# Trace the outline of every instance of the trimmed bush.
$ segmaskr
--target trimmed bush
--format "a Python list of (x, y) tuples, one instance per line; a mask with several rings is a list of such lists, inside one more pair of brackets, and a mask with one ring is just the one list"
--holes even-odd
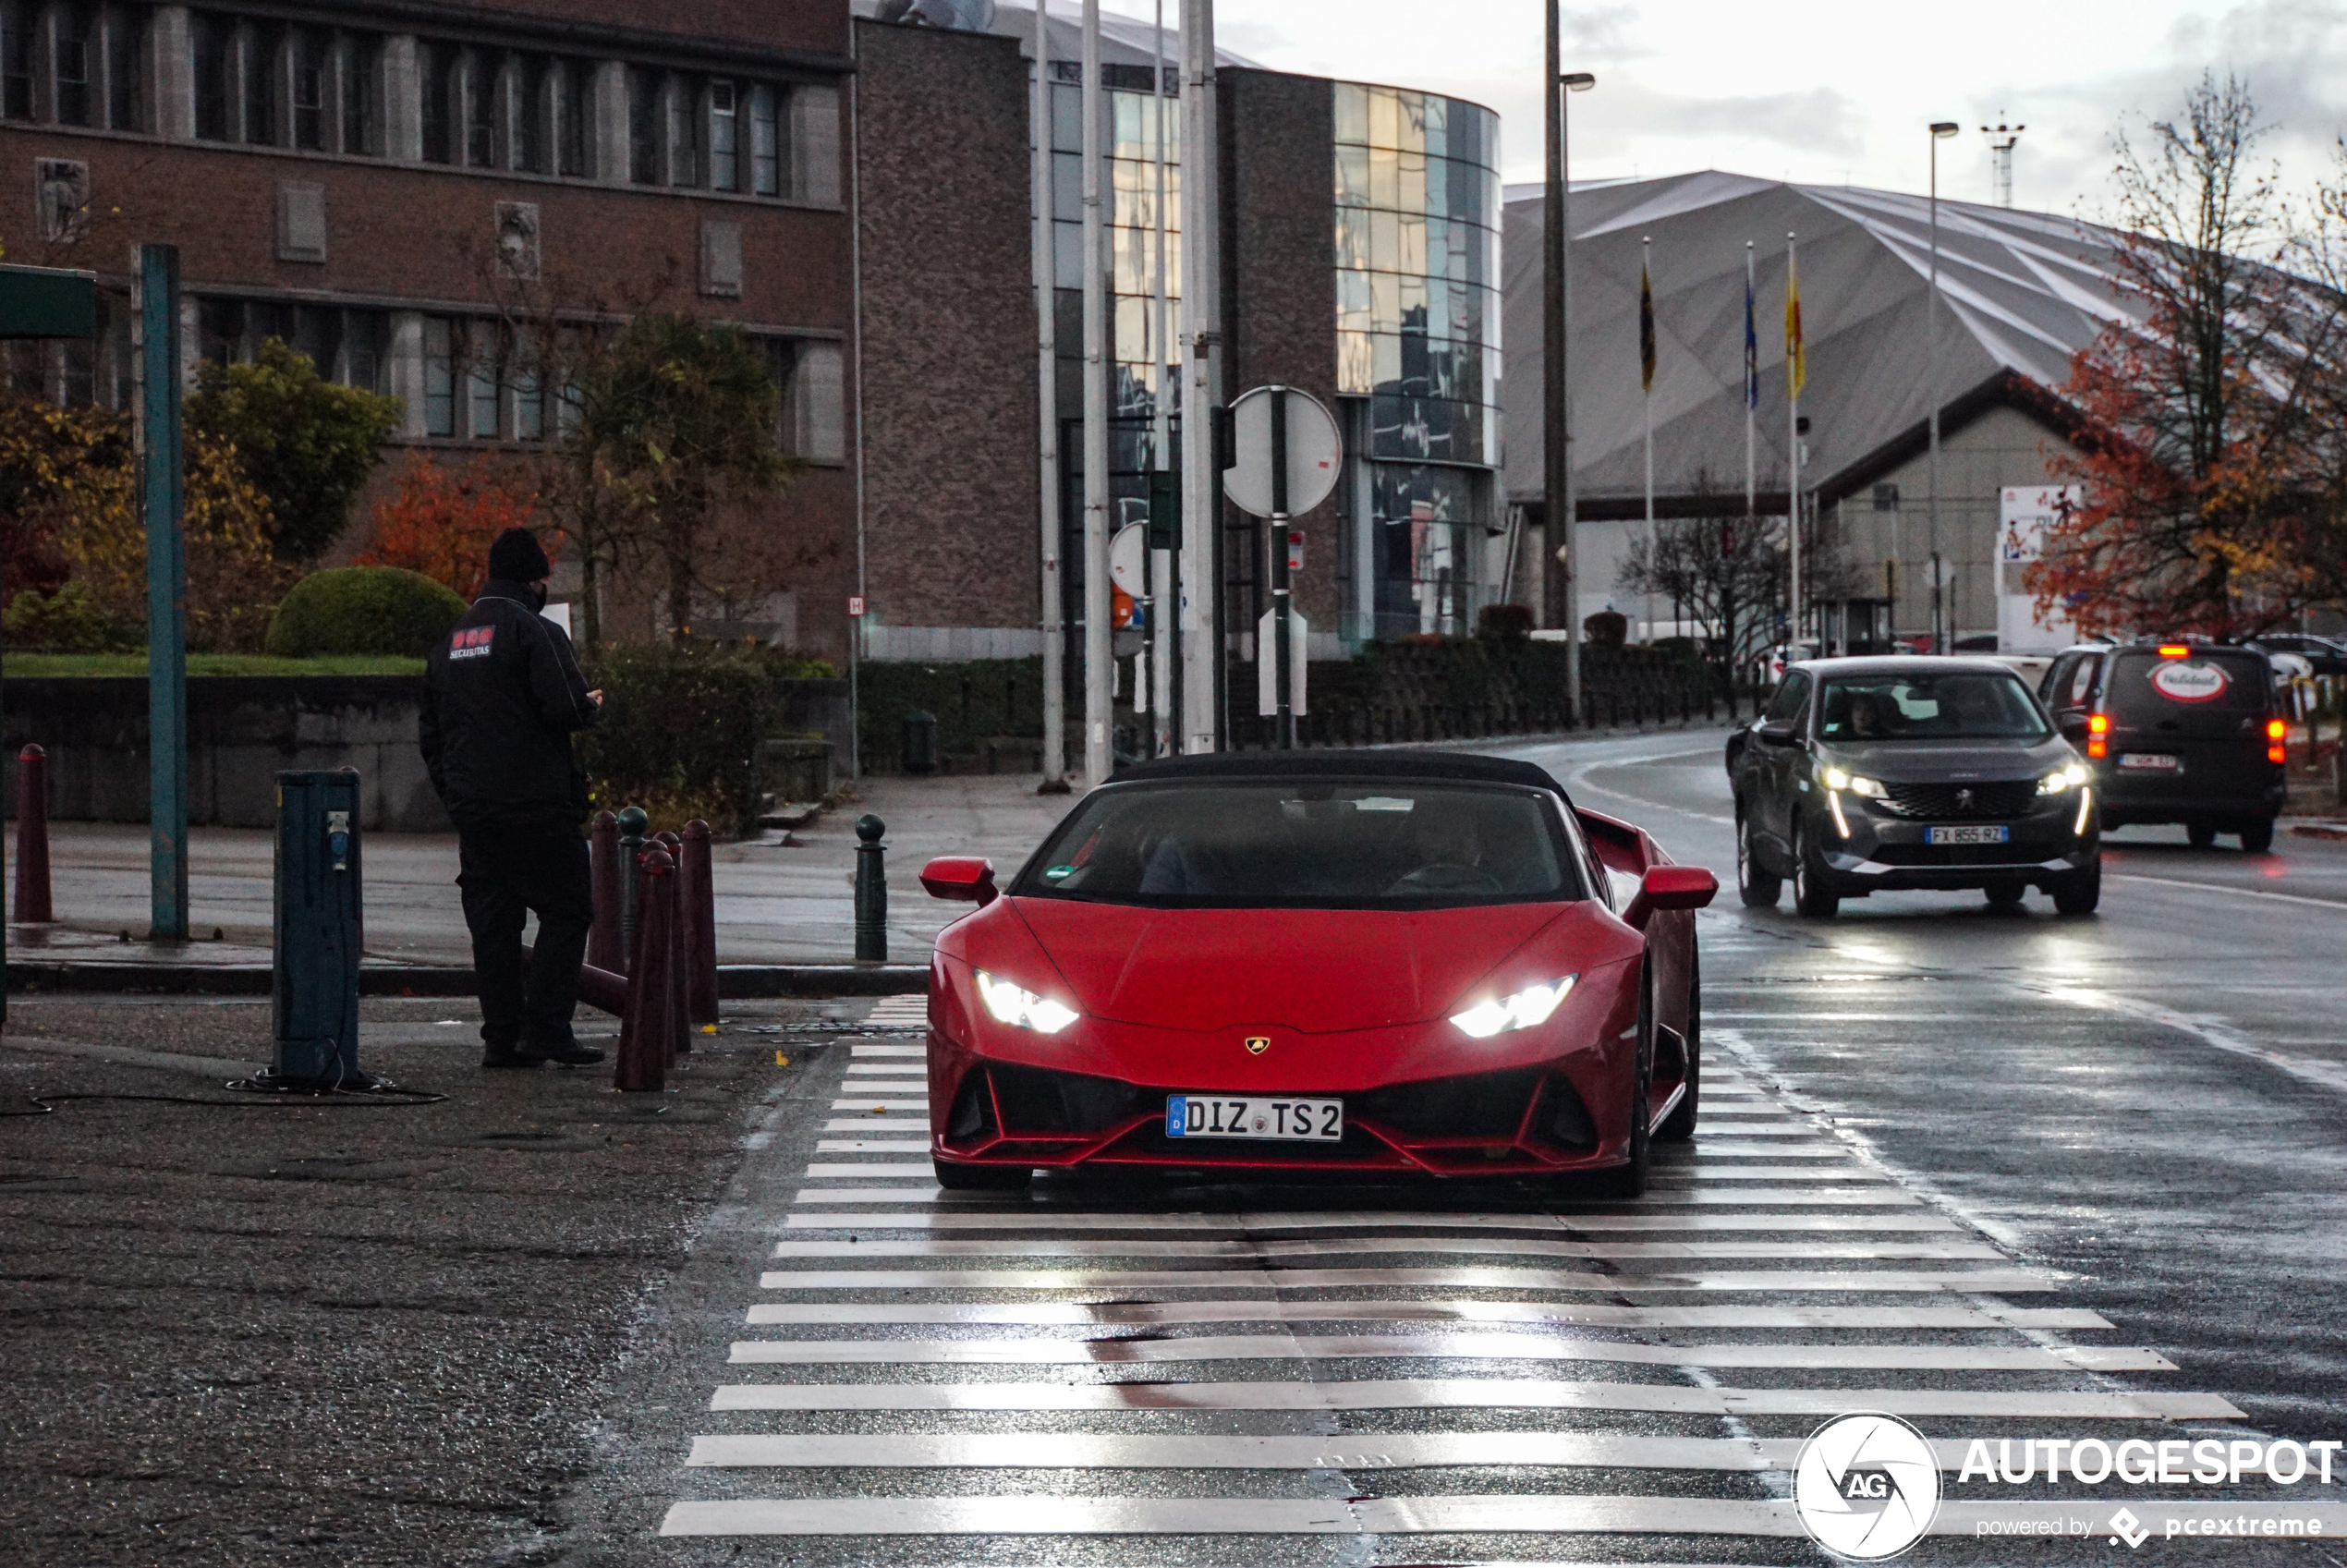
[(589, 776), (590, 798), (597, 809), (644, 805), (659, 824), (675, 825), (692, 816), (705, 817), (720, 833), (736, 830), (758, 811), (754, 760), (759, 742), (782, 734), (783, 707), (777, 681), (829, 672), (828, 667), (755, 645), (696, 644), (680, 649), (659, 643), (609, 647), (582, 660), (589, 684), (606, 693), (598, 723), (578, 737), (577, 753)]
[(322, 570), (299, 580), (280, 603), (267, 631), (264, 650), (272, 656), (298, 658), (323, 655), (371, 655), (424, 656), (466, 611), (466, 602), (446, 587), (414, 571), (386, 566), (353, 566)]

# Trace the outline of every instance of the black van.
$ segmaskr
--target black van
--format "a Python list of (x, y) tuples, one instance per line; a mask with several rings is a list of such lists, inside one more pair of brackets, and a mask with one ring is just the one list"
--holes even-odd
[(2131, 823), (2183, 823), (2195, 847), (2208, 847), (2219, 832), (2239, 833), (2244, 851), (2268, 851), (2286, 794), (2282, 721), (2268, 659), (2256, 650), (2223, 645), (2141, 642), (2120, 647), (2073, 647), (2058, 657), (2040, 684), (2039, 696), (2066, 736), (2085, 751), (2098, 776), (2101, 823), (2107, 829)]

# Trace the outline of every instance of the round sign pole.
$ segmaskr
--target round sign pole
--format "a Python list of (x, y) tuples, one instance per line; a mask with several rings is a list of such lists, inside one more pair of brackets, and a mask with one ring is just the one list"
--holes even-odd
[[(1258, 668), (1271, 675), (1262, 711), (1274, 717), (1278, 747), (1290, 749), (1295, 745), (1298, 684), (1303, 672), (1296, 669), (1294, 638), (1298, 627), (1293, 602), (1293, 575), (1300, 536), (1290, 531), (1293, 517), (1319, 506), (1333, 491), (1342, 465), (1342, 439), (1332, 415), (1311, 395), (1280, 384), (1248, 391), (1232, 406), (1235, 452), (1225, 493), (1240, 509), (1266, 519), (1271, 529), (1270, 572), (1272, 602), (1268, 626), (1259, 627)], [(1273, 644), (1268, 661), (1259, 642), (1267, 635)]]
[(1287, 388), (1271, 387), (1270, 407), (1272, 547), (1272, 590), (1274, 616), (1277, 744), (1281, 749), (1293, 749), (1295, 742), (1291, 633), (1292, 601), (1291, 555), (1288, 538), (1289, 506), (1287, 419)]

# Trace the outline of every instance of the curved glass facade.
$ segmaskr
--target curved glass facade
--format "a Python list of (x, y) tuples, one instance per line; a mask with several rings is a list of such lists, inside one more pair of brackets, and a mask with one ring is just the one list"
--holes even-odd
[(1374, 636), (1467, 630), (1478, 604), (1483, 538), (1494, 523), (1491, 471), (1500, 463), (1500, 183), (1497, 115), (1475, 103), (1418, 91), (1339, 81), (1333, 85), (1334, 180), (1339, 392), (1367, 402), (1356, 424), (1370, 470), (1361, 501), (1373, 523)]

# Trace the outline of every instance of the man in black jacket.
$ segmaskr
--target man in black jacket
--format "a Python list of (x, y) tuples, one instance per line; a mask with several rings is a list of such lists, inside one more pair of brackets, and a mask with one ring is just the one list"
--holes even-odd
[[(565, 632), (541, 615), (552, 565), (532, 533), (516, 527), (500, 535), (489, 553), (490, 579), (469, 610), (429, 656), (420, 726), (421, 749), (432, 782), (459, 833), (462, 906), (471, 935), (481, 1010), (484, 1067), (536, 1067), (548, 1060), (572, 1066), (601, 1062), (604, 1053), (578, 1042), (571, 1025), (593, 908), (589, 856), (581, 830), (588, 808), (585, 777), (572, 758), (571, 735), (596, 723), (602, 693), (589, 690)], [(534, 954), (525, 966), (521, 938), (527, 911), (540, 918)]]

